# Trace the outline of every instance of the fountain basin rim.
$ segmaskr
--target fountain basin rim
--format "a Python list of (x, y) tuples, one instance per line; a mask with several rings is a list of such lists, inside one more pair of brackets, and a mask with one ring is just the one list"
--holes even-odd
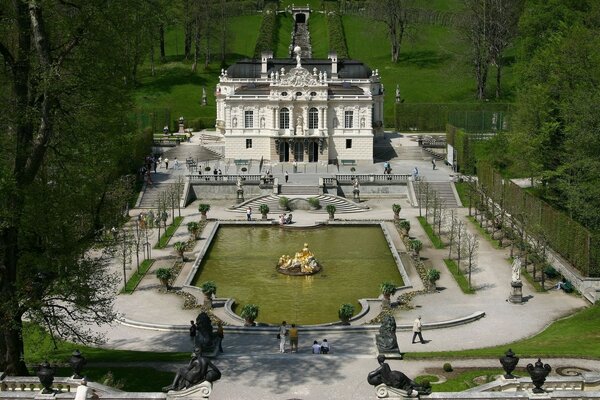
[[(364, 325), (343, 325), (327, 324), (325, 325), (297, 325), (306, 333), (322, 333), (361, 332), (378, 332), (380, 324)], [(186, 325), (173, 325), (150, 323), (133, 320), (120, 316), (116, 318), (116, 322), (122, 325), (141, 329), (161, 331), (178, 332), (188, 332), (190, 326)], [(440, 329), (462, 325), (473, 322), (486, 316), (484, 311), (476, 311), (474, 313), (460, 317), (454, 319), (423, 324), (423, 328), (427, 330), (434, 329)], [(279, 325), (259, 326), (251, 327), (224, 325), (225, 332), (233, 333), (256, 334), (272, 334), (278, 332)], [(412, 323), (397, 325), (397, 331), (409, 332), (412, 331)]]

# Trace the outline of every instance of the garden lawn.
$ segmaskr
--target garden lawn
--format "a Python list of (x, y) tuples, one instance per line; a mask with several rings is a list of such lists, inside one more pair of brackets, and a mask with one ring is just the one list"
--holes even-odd
[(462, 291), (466, 294), (473, 294), (476, 292), (471, 288), (469, 286), (468, 281), (466, 277), (460, 270), (458, 266), (454, 260), (448, 259), (444, 259), (444, 262), (450, 272)]
[(289, 47), (291, 43), (291, 37), (293, 29), (294, 23), (293, 19), (291, 15), (287, 13), (283, 13), (277, 15), (277, 30), (275, 47), (274, 52), (274, 58), (290, 58)]
[(416, 353), (407, 353), (406, 357), (411, 359), (416, 358), (448, 358), (499, 357), (510, 347), (519, 357), (575, 357), (600, 359), (600, 309), (600, 305), (595, 305), (582, 310), (571, 316), (557, 321), (540, 333), (530, 338), (504, 345), (479, 349), (448, 352)]
[[(101, 383), (129, 392), (160, 392), (163, 387), (171, 384), (176, 372), (160, 371), (152, 368), (140, 367), (85, 367), (82, 374), (90, 381)], [(59, 368), (55, 376), (71, 376), (73, 371), (69, 368)]]
[(433, 228), (428, 222), (425, 217), (417, 217), (418, 220), (420, 224), (423, 228), (433, 245), (436, 249), (441, 249), (445, 248), (445, 246), (441, 238), (433, 232)]
[(327, 59), (329, 51), (329, 44), (328, 27), (326, 18), (323, 14), (317, 13), (312, 13), (308, 21), (308, 25), (311, 39), (312, 57), (319, 59)]

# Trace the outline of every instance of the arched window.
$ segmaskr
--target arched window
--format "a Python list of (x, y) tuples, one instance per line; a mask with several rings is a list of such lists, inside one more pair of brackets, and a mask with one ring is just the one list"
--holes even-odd
[(318, 129), (318, 112), (317, 108), (313, 108), (315, 107), (309, 109), (308, 116), (309, 121), (308, 122), (308, 129)]
[(289, 129), (289, 109), (287, 108), (281, 108), (279, 112), (279, 128), (282, 129)]

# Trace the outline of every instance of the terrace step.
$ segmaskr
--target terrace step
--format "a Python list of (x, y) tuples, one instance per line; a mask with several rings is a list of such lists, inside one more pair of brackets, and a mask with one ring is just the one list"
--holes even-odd
[[(330, 204), (336, 206), (336, 213), (347, 213), (364, 212), (366, 209), (357, 205), (356, 203), (343, 197), (326, 194), (321, 195), (313, 196), (287, 196), (292, 202), (297, 199), (303, 199), (308, 200), (308, 198), (314, 197), (318, 199), (320, 204), (320, 208), (310, 212), (325, 214), (327, 213), (326, 206)], [(258, 212), (260, 204), (266, 204), (269, 208), (271, 213), (281, 211), (279, 205), (279, 199), (281, 196), (271, 194), (254, 198), (233, 207), (229, 210), (231, 211), (243, 213), (249, 206)]]

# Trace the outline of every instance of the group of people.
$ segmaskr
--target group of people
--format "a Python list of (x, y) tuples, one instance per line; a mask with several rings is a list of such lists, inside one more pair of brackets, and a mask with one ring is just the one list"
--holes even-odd
[(384, 167), (384, 174), (391, 174), (392, 169), (390, 163), (386, 161), (383, 165)]
[[(280, 326), (277, 335), (278, 340), (279, 338), (279, 353), (286, 353), (286, 343), (289, 337), (290, 353), (298, 352), (298, 329), (295, 324), (291, 324), (291, 327), (288, 327), (287, 322), (283, 321)], [(327, 339), (322, 339), (324, 340), (320, 343), (315, 339), (311, 348), (313, 354), (328, 354), (331, 350), (330, 346)]]
[(284, 212), (283, 214), (279, 215), (279, 223), (280, 225), (291, 224), (292, 222), (292, 213), (287, 214), (287, 216)]
[(324, 340), (320, 343), (316, 340), (314, 340), (312, 347), (312, 353), (315, 354), (328, 354), (330, 351), (330, 347), (328, 342), (327, 339), (322, 339)]

